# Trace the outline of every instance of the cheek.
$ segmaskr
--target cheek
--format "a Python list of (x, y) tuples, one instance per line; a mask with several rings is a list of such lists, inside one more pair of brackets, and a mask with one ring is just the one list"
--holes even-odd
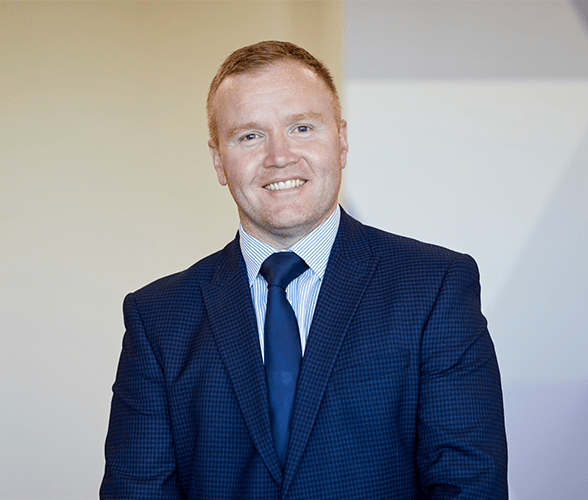
[(250, 190), (255, 181), (255, 177), (254, 172), (250, 170), (244, 165), (236, 164), (232, 164), (231, 169), (225, 172), (227, 182), (231, 191), (246, 192)]

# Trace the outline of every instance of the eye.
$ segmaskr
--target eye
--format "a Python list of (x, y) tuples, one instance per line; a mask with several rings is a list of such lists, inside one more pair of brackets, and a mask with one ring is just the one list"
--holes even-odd
[(310, 126), (306, 125), (300, 125), (295, 128), (296, 133), (297, 132), (304, 133), (309, 131), (311, 130)]
[(251, 134), (247, 134), (239, 139), (241, 140), (239, 141), (250, 141), (255, 139), (259, 136), (258, 135), (254, 133), (249, 133)]

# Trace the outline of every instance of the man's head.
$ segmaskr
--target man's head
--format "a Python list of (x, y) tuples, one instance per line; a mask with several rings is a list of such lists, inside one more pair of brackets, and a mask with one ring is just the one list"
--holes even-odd
[(303, 48), (289, 42), (269, 40), (261, 42), (238, 49), (228, 56), (220, 67), (211, 83), (207, 100), (207, 115), (210, 138), (214, 144), (218, 146), (218, 137), (214, 99), (220, 85), (228, 77), (258, 70), (281, 61), (291, 61), (298, 62), (312, 70), (325, 84), (330, 92), (336, 114), (337, 121), (341, 121), (341, 105), (335, 84), (328, 68), (320, 61)]
[[(245, 71), (232, 72), (221, 79), (217, 76), (216, 90), (210, 92), (209, 105), (215, 126), (216, 140), (211, 138), (209, 146), (218, 179), (222, 185), (227, 185), (238, 207), (241, 223), (248, 233), (276, 248), (287, 248), (313, 230), (331, 214), (336, 206), (342, 170), (345, 166), (348, 148), (346, 122), (340, 118), (339, 102), (330, 86), (314, 68), (291, 57), (281, 57), (262, 64), (258, 64)], [(274, 50), (276, 44), (291, 45), (280, 42), (266, 42)]]

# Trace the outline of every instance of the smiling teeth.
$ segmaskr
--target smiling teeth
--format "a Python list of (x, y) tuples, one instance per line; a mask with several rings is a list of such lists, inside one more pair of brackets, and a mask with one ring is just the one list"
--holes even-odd
[(301, 185), (305, 184), (306, 181), (299, 179), (295, 179), (291, 180), (283, 181), (269, 184), (263, 187), (269, 190), (279, 190), (288, 189), (301, 186)]

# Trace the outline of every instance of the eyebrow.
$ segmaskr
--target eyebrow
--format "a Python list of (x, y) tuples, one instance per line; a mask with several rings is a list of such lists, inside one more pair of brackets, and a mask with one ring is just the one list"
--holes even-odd
[(232, 137), (236, 132), (250, 129), (254, 129), (258, 128), (256, 123), (254, 122), (250, 122), (245, 124), (230, 128), (227, 135), (228, 137)]
[(323, 120), (324, 118), (322, 114), (321, 113), (313, 112), (309, 112), (305, 113), (295, 114), (288, 117), (290, 122), (291, 121), (303, 121), (308, 119)]

